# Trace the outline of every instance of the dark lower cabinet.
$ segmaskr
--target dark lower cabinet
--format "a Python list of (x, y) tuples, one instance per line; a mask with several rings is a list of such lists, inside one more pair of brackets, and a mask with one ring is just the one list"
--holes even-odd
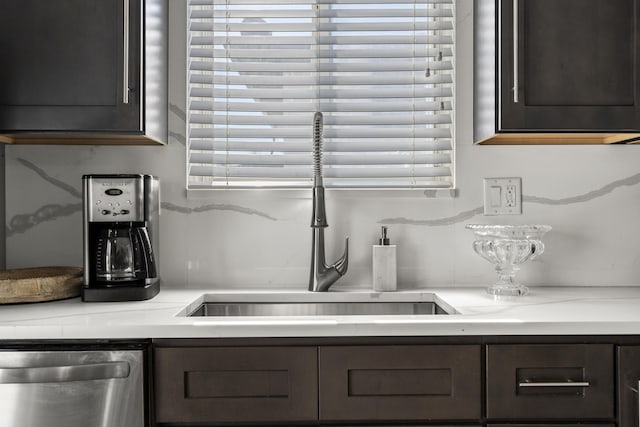
[(400, 345), (396, 346), (340, 346), (319, 348), (319, 394), (320, 408), (319, 417), (321, 421), (394, 420), (410, 421), (433, 420), (478, 420), (481, 416), (481, 355), (480, 346), (468, 345), (452, 345), (414, 346)]
[(479, 422), (482, 416), (481, 349), (480, 345), (412, 345), (304, 346), (220, 347), (156, 347), (154, 352), (155, 404), (156, 421), (160, 424), (209, 425), (229, 424), (310, 424), (327, 423), (338, 426), (341, 422), (411, 424), (464, 421), (466, 425)]
[(201, 348), (179, 347), (175, 348), (156, 348), (154, 352), (154, 365), (156, 421), (160, 423), (240, 423), (311, 422), (317, 420), (317, 349), (313, 347), (231, 347)]
[(288, 426), (435, 427), (440, 426), (535, 427), (638, 427), (638, 390), (640, 386), (640, 337), (607, 341), (603, 337), (586, 344), (584, 338), (537, 338), (537, 342), (529, 343), (522, 337), (383, 337), (333, 338), (173, 339), (155, 341), (153, 355), (154, 411), (156, 426)]
[(618, 406), (617, 406), (619, 422), (619, 427), (638, 427), (640, 418), (640, 407), (639, 403), (640, 399), (640, 346), (619, 346), (617, 353), (617, 359), (619, 371), (618, 384)]
[(487, 401), (487, 418), (495, 420), (613, 420), (615, 416), (614, 411), (614, 346), (610, 344), (543, 344), (535, 345), (524, 344), (520, 345), (487, 345), (487, 369), (486, 373)]
[[(487, 427), (585, 427), (585, 424), (578, 423), (558, 424), (547, 423), (541, 424), (514, 424), (512, 423), (504, 424), (487, 424)], [(587, 427), (616, 427), (616, 424), (607, 424), (589, 423)]]

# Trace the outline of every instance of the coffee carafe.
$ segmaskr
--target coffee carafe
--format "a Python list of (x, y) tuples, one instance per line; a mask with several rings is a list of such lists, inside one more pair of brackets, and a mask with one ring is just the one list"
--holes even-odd
[(84, 225), (84, 278), (83, 301), (114, 301), (143, 300), (151, 298), (159, 292), (159, 280), (157, 268), (157, 237), (159, 208), (158, 179), (149, 175), (84, 175), (83, 179)]
[(96, 277), (100, 280), (110, 281), (114, 283), (143, 279), (147, 277), (155, 277), (155, 263), (146, 227), (140, 227), (129, 224), (120, 224), (113, 228), (104, 228), (100, 230), (100, 235), (96, 242)]

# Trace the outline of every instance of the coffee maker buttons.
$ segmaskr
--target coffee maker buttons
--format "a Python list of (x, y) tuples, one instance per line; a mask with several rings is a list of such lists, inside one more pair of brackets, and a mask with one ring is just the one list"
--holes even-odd
[(107, 215), (111, 214), (111, 211), (109, 210), (105, 210), (107, 209), (101, 211), (102, 216), (103, 215)]
[(120, 210), (120, 214), (122, 215), (126, 215), (130, 213), (130, 211), (125, 209), (121, 209), (123, 210)]

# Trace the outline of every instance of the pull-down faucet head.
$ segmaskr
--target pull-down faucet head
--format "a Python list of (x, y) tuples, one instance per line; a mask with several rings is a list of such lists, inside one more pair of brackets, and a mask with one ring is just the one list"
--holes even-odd
[(328, 227), (326, 216), (322, 170), (322, 150), (323, 118), (322, 113), (316, 111), (313, 121), (313, 148), (314, 174), (313, 197), (313, 208), (311, 226), (313, 230), (312, 241), (312, 249), (311, 266), (309, 286), (309, 291), (327, 291), (331, 286), (336, 281), (347, 272), (348, 264), (348, 236), (345, 241), (345, 250), (343, 256), (332, 265), (327, 265), (325, 257), (324, 232), (324, 228)]
[(313, 168), (314, 174), (313, 197), (313, 206), (311, 227), (327, 227), (326, 211), (325, 206), (323, 181), (322, 158), (323, 128), (323, 115), (319, 112), (315, 112), (313, 122)]
[(322, 170), (322, 155), (323, 133), (323, 116), (321, 112), (315, 112), (313, 120), (313, 157), (314, 179), (314, 185), (323, 185), (322, 178), (323, 171)]

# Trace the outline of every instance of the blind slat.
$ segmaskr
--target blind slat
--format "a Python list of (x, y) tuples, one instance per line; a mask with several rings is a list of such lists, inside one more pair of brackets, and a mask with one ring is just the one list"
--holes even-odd
[(273, 10), (255, 9), (235, 9), (231, 7), (222, 10), (200, 9), (193, 10), (190, 15), (191, 20), (200, 19), (214, 19), (220, 22), (245, 18), (273, 18), (296, 19), (305, 18), (312, 19), (335, 18), (381, 18), (386, 19), (402, 17), (420, 18), (435, 17), (452, 17), (452, 10), (447, 8), (415, 8), (394, 9), (390, 8), (380, 9), (361, 8), (357, 9), (317, 9), (309, 5), (306, 9), (273, 8)]
[(189, 27), (191, 31), (202, 32), (222, 32), (226, 31), (234, 33), (247, 32), (264, 32), (268, 31), (280, 34), (293, 32), (297, 33), (304, 32), (308, 33), (329, 32), (341, 32), (356, 31), (360, 32), (381, 31), (391, 31), (395, 32), (404, 31), (420, 31), (453, 30), (453, 23), (450, 21), (422, 21), (415, 23), (411, 22), (403, 23), (387, 23), (383, 22), (338, 24), (336, 23), (290, 23), (285, 26), (284, 23), (222, 23), (192, 22)]
[[(368, 63), (316, 63), (310, 62), (302, 63), (296, 63), (240, 62), (232, 63), (226, 62), (200, 61), (191, 58), (190, 65), (190, 71), (223, 71), (239, 73), (252, 72), (280, 72), (284, 73), (299, 72), (341, 73), (348, 72), (357, 72), (370, 73), (372, 66)], [(389, 62), (378, 61), (377, 67), (377, 72), (416, 71), (420, 71), (424, 72), (427, 67), (434, 71), (447, 70), (453, 70), (453, 63), (450, 61), (431, 61), (427, 63), (423, 62), (405, 60)]]
[(448, 87), (426, 88), (377, 88), (373, 87), (357, 89), (334, 87), (327, 87), (319, 90), (314, 88), (304, 89), (300, 88), (286, 89), (255, 88), (250, 87), (241, 89), (227, 89), (191, 88), (190, 97), (208, 97), (220, 100), (227, 99), (245, 99), (249, 98), (266, 99), (308, 99), (317, 96), (324, 98), (349, 99), (402, 98), (406, 99), (436, 97), (452, 97), (452, 90)]
[[(450, 180), (447, 176), (440, 177), (383, 177), (378, 179), (374, 178), (324, 178), (325, 187), (338, 188), (350, 188), (375, 189), (388, 188), (392, 189), (399, 188), (439, 188), (446, 189), (451, 187)], [(236, 189), (254, 189), (305, 188), (309, 188), (309, 178), (302, 177), (297, 179), (289, 178), (283, 179), (272, 178), (267, 181), (262, 179), (235, 177), (231, 178), (208, 176), (192, 176), (189, 187), (191, 189), (231, 188)]]
[(370, 45), (359, 49), (335, 49), (328, 47), (301, 49), (284, 49), (279, 47), (254, 49), (244, 48), (213, 49), (191, 49), (191, 58), (229, 57), (235, 60), (260, 58), (281, 60), (286, 59), (349, 58), (408, 58), (426, 61), (427, 58), (452, 57), (452, 50), (448, 48), (438, 48), (422, 46), (405, 48)]
[[(194, 176), (207, 176), (211, 175), (230, 178), (237, 177), (252, 177), (267, 181), (271, 178), (286, 179), (304, 178), (311, 179), (313, 170), (306, 166), (266, 166), (262, 167), (240, 166), (207, 166), (191, 165), (190, 174)], [(352, 168), (330, 167), (326, 165), (323, 169), (324, 176), (328, 178), (374, 178), (427, 177), (446, 176), (450, 175), (450, 168), (425, 165), (406, 166), (402, 167), (394, 166), (383, 166), (367, 165), (366, 167)]]
[[(430, 139), (412, 140), (404, 138), (387, 138), (379, 139), (370, 138), (358, 140), (338, 140), (324, 141), (323, 147), (325, 151), (336, 152), (361, 152), (366, 153), (380, 151), (446, 151), (451, 150), (451, 141), (446, 139)], [(285, 143), (276, 143), (272, 141), (240, 140), (233, 140), (233, 151), (271, 152), (276, 150), (290, 152), (309, 152), (309, 145), (308, 138), (302, 139), (295, 139), (291, 138)], [(192, 138), (190, 146), (191, 151), (213, 151), (225, 145), (225, 142), (216, 142), (211, 139), (202, 139)]]
[[(373, 35), (361, 36), (353, 35), (333, 36), (329, 36), (321, 35), (317, 37), (294, 37), (270, 36), (269, 38), (244, 36), (192, 36), (189, 43), (192, 46), (209, 46), (226, 44), (235, 45), (253, 46), (276, 45), (337, 45), (360, 44), (413, 44), (415, 41), (415, 35), (395, 35), (391, 34), (383, 36)], [(420, 35), (419, 39), (422, 43), (431, 45), (448, 44), (453, 44), (452, 36), (442, 35), (434, 35), (426, 33)]]
[(366, 102), (334, 102), (322, 100), (301, 100), (284, 102), (262, 102), (258, 101), (248, 102), (219, 102), (192, 100), (189, 107), (190, 111), (229, 111), (253, 113), (268, 112), (307, 112), (311, 113), (318, 111), (333, 113), (358, 112), (367, 112), (376, 113), (381, 112), (418, 111), (449, 111), (453, 108), (451, 101), (415, 101), (399, 102), (393, 101), (377, 104)]
[[(447, 164), (451, 162), (449, 153), (422, 153), (418, 152), (404, 153), (395, 153), (391, 157), (389, 153), (380, 152), (364, 155), (360, 153), (339, 153), (323, 153), (323, 164), (327, 166), (338, 165), (344, 166), (367, 165), (403, 165), (414, 162), (432, 164)], [(311, 153), (250, 153), (243, 153), (221, 154), (209, 152), (203, 153), (191, 153), (189, 160), (192, 164), (230, 165), (239, 164), (249, 166), (272, 165), (298, 165), (305, 166), (313, 162)]]
[(188, 75), (188, 164), (189, 188), (312, 186), (312, 117), (317, 110), (324, 113), (323, 154), (325, 183), (326, 187), (451, 187), (454, 78), (454, 1), (447, 0), (189, 0)]
[[(360, 4), (381, 4), (385, 5), (392, 4), (407, 4), (407, 0), (315, 0), (316, 4), (336, 5), (347, 4), (355, 5)], [(189, 6), (203, 6), (226, 5), (229, 0), (189, 0)], [(269, 2), (269, 4), (276, 5), (308, 5), (310, 4), (309, 0), (277, 0)], [(265, 1), (263, 0), (235, 0), (231, 3), (235, 5), (264, 5)], [(422, 4), (433, 5), (452, 4), (454, 0), (425, 0), (419, 2)]]
[[(325, 127), (324, 134), (324, 138), (328, 139), (336, 137), (359, 138), (384, 137), (395, 138), (451, 138), (450, 129), (447, 127), (438, 128), (434, 127), (430, 128), (393, 128), (389, 127), (377, 128), (368, 127), (361, 129), (355, 129), (352, 127), (346, 127), (339, 129)], [(190, 128), (189, 137), (200, 138), (301, 138), (308, 137), (311, 141), (312, 133), (310, 129), (289, 128), (285, 127), (279, 128), (227, 128)]]
[[(399, 73), (379, 73), (375, 75), (364, 75), (355, 74), (336, 76), (315, 76), (311, 74), (303, 74), (291, 75), (287, 82), (289, 86), (304, 86), (317, 85), (321, 86), (342, 84), (347, 85), (378, 85), (437, 84), (441, 86), (454, 82), (450, 74), (436, 74), (426, 78), (424, 71), (418, 73), (413, 72)], [(260, 75), (254, 74), (234, 75), (195, 74), (191, 73), (189, 83), (200, 85), (228, 84), (232, 86), (242, 85), (263, 86), (282, 86), (282, 78), (278, 76)], [(206, 87), (204, 86), (192, 86), (196, 87)]]
[[(247, 125), (294, 126), (303, 126), (308, 129), (308, 115), (293, 113), (285, 115), (260, 115), (256, 116), (248, 115), (212, 114), (204, 114), (192, 113), (190, 117), (190, 122), (196, 124), (214, 124)], [(451, 123), (451, 118), (449, 114), (426, 114), (415, 117), (391, 113), (387, 114), (374, 116), (368, 115), (330, 116), (324, 121), (324, 125), (350, 125), (354, 126), (361, 125), (373, 125), (377, 126), (396, 125), (444, 124)]]

